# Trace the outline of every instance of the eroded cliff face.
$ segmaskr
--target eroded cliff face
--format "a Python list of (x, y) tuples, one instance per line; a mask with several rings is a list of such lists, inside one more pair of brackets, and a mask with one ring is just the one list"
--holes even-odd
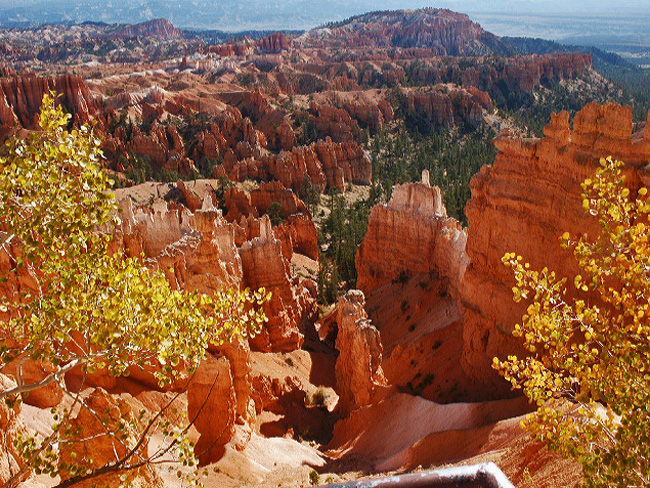
[(127, 38), (138, 37), (153, 37), (167, 40), (181, 38), (183, 37), (183, 32), (178, 29), (167, 19), (154, 19), (138, 24), (128, 25), (114, 33), (114, 37), (123, 37)]
[(495, 108), (490, 95), (471, 86), (466, 89), (451, 85), (439, 84), (428, 90), (403, 89), (401, 93), (406, 100), (405, 112), (417, 120), (422, 120), (434, 127), (450, 127), (464, 123), (477, 126), (483, 119), (485, 111)]
[(236, 398), (229, 362), (225, 357), (217, 358), (209, 356), (199, 367), (188, 387), (188, 418), (196, 418), (195, 427), (201, 435), (194, 449), (202, 466), (219, 460), (225, 452), (225, 447), (235, 434), (235, 412)]
[(284, 219), (295, 214), (308, 214), (308, 211), (304, 203), (296, 195), (292, 190), (288, 189), (279, 181), (274, 181), (267, 183), (262, 183), (258, 189), (252, 190), (248, 193), (240, 189), (233, 187), (226, 192), (226, 206), (228, 210), (226, 217), (227, 221), (235, 222), (239, 220), (243, 217), (255, 216), (257, 219), (261, 215), (265, 214), (273, 203), (279, 204), (279, 213)]
[(121, 214), (122, 223), (119, 235), (129, 256), (136, 256), (143, 252), (147, 258), (154, 260), (159, 268), (163, 271), (174, 288), (180, 289), (197, 290), (208, 293), (228, 287), (240, 288), (243, 277), (241, 261), (235, 243), (235, 228), (222, 217), (220, 210), (214, 208), (209, 198), (204, 199), (202, 208), (192, 214), (186, 207), (176, 204), (170, 205), (162, 200), (155, 201), (151, 208), (135, 208), (128, 197), (120, 201), (123, 210)]
[[(436, 48), (381, 48), (369, 50), (365, 48), (347, 48), (335, 54), (328, 54), (322, 49), (315, 48), (304, 52), (319, 66), (310, 65), (309, 72), (294, 69), (289, 62), (279, 66), (279, 74), (275, 70), (257, 75), (272, 89), (295, 95), (303, 95), (325, 93), (329, 90), (353, 91), (384, 87), (407, 86), (427, 88), (439, 84), (453, 84), (464, 89), (474, 88), (491, 94), (492, 98), (507, 96), (509, 92), (530, 93), (544, 82), (554, 83), (592, 75), (592, 58), (590, 54), (576, 53), (556, 53), (540, 55), (508, 56), (493, 58), (487, 56), (467, 57), (446, 57), (443, 64)], [(354, 111), (345, 106), (351, 116), (355, 117)]]
[(68, 112), (72, 114), (74, 123), (85, 123), (95, 120), (102, 123), (99, 113), (97, 103), (80, 75), (61, 75), (54, 77), (38, 77), (32, 76), (18, 76), (0, 80), (0, 122), (2, 126), (2, 136), (10, 129), (22, 128), (33, 129), (37, 126), (43, 96), (53, 91), (61, 95), (60, 102)]
[(259, 40), (259, 45), (260, 49), (264, 52), (273, 53), (278, 53), (284, 50), (288, 50), (290, 47), (290, 40), (284, 33), (276, 32), (272, 34)]
[[(390, 382), (404, 386), (410, 384), (425, 397), (438, 400), (442, 398), (434, 377), (436, 360), (455, 361), (462, 357), (462, 371), (448, 370), (445, 374), (456, 380), (463, 399), (503, 398), (512, 395), (510, 387), (491, 367), (493, 357), (524, 353), (521, 342), (512, 336), (514, 325), (520, 321), (527, 304), (513, 302), (511, 289), (514, 284), (510, 271), (501, 262), (504, 253), (514, 252), (539, 269), (547, 266), (572, 278), (579, 272), (572, 254), (561, 248), (558, 238), (563, 233), (596, 235), (599, 229), (596, 221), (583, 211), (581, 183), (595, 172), (600, 158), (610, 155), (625, 162), (626, 183), (633, 194), (643, 185), (650, 183), (650, 174), (646, 166), (650, 160), (650, 128), (643, 134), (633, 134), (632, 109), (614, 104), (590, 104), (575, 116), (572, 128), (568, 113), (555, 114), (542, 139), (516, 139), (503, 134), (494, 141), (500, 152), (494, 166), (486, 166), (472, 179), (472, 197), (467, 207), (469, 229), (465, 230), (447, 216), (439, 190), (424, 183), (395, 186), (392, 201), (372, 209), (366, 238), (357, 254), (358, 286), (368, 297), (368, 313), (381, 332), (384, 342), (384, 370)], [(456, 353), (445, 351), (447, 344), (455, 344)], [(391, 307), (385, 303), (391, 298), (399, 305)], [(421, 290), (410, 284), (417, 280)]]
[(392, 199), (387, 204), (374, 207), (371, 212), (367, 235), (357, 254), (358, 287), (366, 293), (368, 314), (381, 332), (384, 350), (382, 367), (389, 384), (432, 401), (445, 403), (481, 399), (471, 388), (459, 362), (462, 348), (462, 318), (458, 301), (460, 287), (468, 260), (465, 250), (467, 235), (458, 222), (447, 216), (439, 187), (430, 187), (427, 171), (423, 173), (423, 183), (412, 183), (394, 186)]
[(594, 236), (598, 231), (597, 222), (583, 210), (580, 183), (595, 172), (600, 158), (610, 156), (625, 162), (626, 183), (633, 193), (650, 179), (645, 165), (650, 161), (650, 130), (646, 128), (645, 135), (633, 134), (632, 109), (614, 104), (591, 104), (574, 116), (572, 129), (568, 112), (557, 113), (546, 128), (542, 139), (517, 140), (503, 135), (494, 140), (499, 152), (495, 165), (484, 167), (472, 181), (472, 197), (466, 208), (469, 224), (467, 252), (471, 261), (462, 281), (461, 300), (465, 319), (464, 332), (463, 367), (475, 382), (482, 385), (496, 397), (506, 394), (510, 388), (490, 367), (493, 358), (523, 353), (520, 342), (511, 335), (514, 325), (520, 322), (526, 303), (515, 304), (512, 299), (513, 276), (500, 260), (506, 252), (516, 252), (538, 270), (546, 266), (572, 279), (579, 271), (571, 253), (560, 248), (559, 237), (566, 231), (576, 236), (585, 233)]
[[(342, 417), (336, 424), (327, 454), (332, 459), (353, 459), (357, 462), (366, 462), (375, 470), (389, 470), (429, 463), (452, 457), (465, 458), (486, 442), (486, 437), (500, 420), (520, 415), (529, 410), (526, 398), (509, 399), (490, 402), (463, 403), (463, 391), (468, 389), (467, 377), (463, 379), (459, 356), (462, 336), (462, 323), (440, 309), (442, 282), (437, 282), (438, 288), (430, 287), (432, 278), (428, 275), (418, 275), (405, 284), (391, 284), (376, 290), (367, 306), (362, 292), (354, 289), (339, 299), (336, 312), (338, 329), (337, 348), (340, 352), (336, 365), (337, 391), (340, 396), (337, 408)], [(416, 330), (401, 328), (402, 318), (394, 309), (380, 310), (396, 300), (422, 310), (427, 317), (415, 314)], [(365, 313), (366, 306), (381, 321), (381, 335)], [(506, 448), (510, 441), (508, 437), (501, 439), (501, 448)], [(447, 306), (457, 307), (455, 300), (449, 300)], [(382, 356), (382, 351), (391, 355), (388, 359)], [(408, 373), (412, 379), (404, 381)], [(428, 314), (427, 309), (436, 311)]]
[(419, 273), (436, 273), (448, 279), (452, 288), (457, 290), (462, 279), (467, 260), (464, 250), (467, 237), (464, 230), (456, 220), (448, 217), (442, 199), (440, 189), (429, 185), (427, 172), (422, 183), (398, 185), (394, 188), (391, 200), (386, 204), (373, 207), (370, 216), (367, 235), (358, 252), (356, 262), (358, 273), (358, 287), (368, 295), (381, 286), (395, 281), (406, 280)]
[(327, 187), (333, 187), (343, 191), (347, 182), (365, 185), (370, 184), (372, 175), (371, 161), (363, 148), (355, 142), (336, 143), (328, 138), (323, 141), (319, 141), (309, 146), (294, 147), (291, 151), (283, 151), (278, 154), (273, 154), (240, 160), (226, 158), (223, 165), (217, 168), (217, 176), (227, 176), (233, 181), (242, 181), (246, 179), (279, 180), (285, 187), (297, 190), (304, 186), (307, 178), (315, 188), (322, 191)]

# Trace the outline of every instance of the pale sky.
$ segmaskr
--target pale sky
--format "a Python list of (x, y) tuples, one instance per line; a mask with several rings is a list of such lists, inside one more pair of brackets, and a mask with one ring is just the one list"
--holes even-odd
[[(555, 21), (565, 23), (565, 28), (554, 37), (546, 37), (548, 20), (542, 28), (531, 25), (530, 33), (525, 30), (517, 34), (559, 39), (572, 29), (575, 17), (597, 17), (591, 24), (617, 32), (627, 29), (625, 22), (636, 22), (634, 32), (643, 31), (650, 25), (650, 0), (522, 0), (0, 0), (0, 21), (57, 22), (67, 21), (80, 22), (89, 20), (113, 23), (134, 23), (164, 16), (180, 27), (222, 29), (230, 31), (252, 29), (305, 29), (375, 10), (412, 9), (427, 7), (446, 8), (467, 14), (486, 28), (499, 35), (514, 35), (512, 24), (521, 24), (524, 30), (530, 23), (532, 14), (554, 14)], [(506, 13), (510, 16), (502, 16), (511, 24), (505, 26), (488, 13)], [(527, 16), (526, 22), (513, 16)], [(581, 32), (582, 28), (575, 24), (573, 29)], [(541, 15), (532, 22), (542, 19)]]
[[(380, 0), (375, 3), (380, 10), (382, 4), (390, 5), (390, 8), (400, 8), (395, 6), (400, 4), (410, 8), (421, 6), (443, 7), (462, 12), (485, 11), (491, 11), (521, 13), (541, 12), (552, 13), (566, 12), (587, 14), (596, 13), (618, 14), (640, 12), (650, 14), (650, 0), (620, 0), (616, 1), (606, 0), (437, 0), (433, 1), (427, 0)], [(351, 3), (358, 3), (352, 0)]]
[[(374, 10), (405, 8), (438, 7), (455, 9), (462, 12), (473, 11), (493, 11), (518, 13), (543, 12), (551, 12), (610, 13), (615, 15), (620, 13), (635, 12), (641, 12), (650, 14), (650, 0), (501, 0), (352, 0), (347, 2), (351, 9)], [(52, 0), (47, 2), (43, 0), (0, 0), (0, 8), (24, 7), (38, 3), (65, 4), (83, 3), (101, 5), (112, 4), (116, 5), (127, 4), (157, 4), (160, 0)], [(248, 2), (244, 0), (212, 0), (208, 2), (216, 7), (223, 3), (234, 4), (240, 3), (243, 10)], [(183, 4), (197, 3), (193, 0), (169, 0), (168, 4), (177, 4), (182, 8)], [(293, 2), (289, 0), (288, 3), (303, 3), (308, 5), (312, 2)], [(317, 0), (312, 3), (325, 3)]]

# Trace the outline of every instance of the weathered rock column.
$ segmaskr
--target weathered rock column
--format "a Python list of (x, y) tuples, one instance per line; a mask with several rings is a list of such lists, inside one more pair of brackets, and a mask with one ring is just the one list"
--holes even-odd
[(386, 381), (381, 366), (383, 349), (379, 331), (375, 328), (367, 317), (365, 309), (365, 297), (362, 291), (356, 290), (349, 290), (347, 294), (339, 299), (337, 319), (339, 329), (336, 343), (336, 347), (340, 352), (335, 368), (339, 400), (337, 408), (343, 413), (347, 414), (356, 409), (370, 404), (378, 387), (386, 385)]

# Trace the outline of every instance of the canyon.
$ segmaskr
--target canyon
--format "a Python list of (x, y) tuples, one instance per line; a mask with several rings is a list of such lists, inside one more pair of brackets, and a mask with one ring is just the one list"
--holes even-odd
[[(533, 407), (491, 368), (492, 359), (525, 352), (512, 333), (528, 304), (512, 302), (513, 277), (500, 261), (506, 252), (519, 253), (537, 269), (547, 265), (572, 279), (578, 271), (571, 255), (558, 244), (562, 232), (597, 234), (597, 224), (583, 211), (580, 183), (594, 172), (601, 157), (612, 156), (625, 162), (626, 183), (633, 194), (650, 183), (650, 115), (645, 123), (633, 120), (632, 108), (612, 103), (589, 103), (572, 116), (567, 112), (554, 113), (541, 138), (524, 138), (511, 113), (533, 105), (557, 88), (588, 96), (616, 91), (593, 68), (592, 57), (582, 53), (516, 55), (508, 42), (485, 31), (466, 16), (446, 10), (428, 9), (417, 11), (377, 12), (301, 34), (280, 33), (210, 45), (162, 20), (127, 26), (44, 26), (42, 31), (66, 34), (60, 43), (42, 35), (31, 47), (16, 40), (38, 35), (31, 29), (0, 32), (4, 58), (0, 83), (0, 137), (22, 137), (35, 130), (42, 96), (56, 91), (58, 104), (71, 115), (70, 128), (89, 122), (102, 142), (105, 169), (115, 178), (120, 224), (100, 231), (113, 235), (112, 249), (163, 272), (173, 289), (206, 293), (263, 288), (272, 295), (262, 307), (268, 321), (256, 336), (211, 348), (195, 374), (184, 370), (177, 381), (162, 388), (149, 368), (131, 368), (128, 376), (114, 377), (105, 370), (82, 376), (77, 371), (25, 398), (22, 405), (0, 406), (0, 483), (22, 462), (12, 440), (27, 429), (45, 434), (51, 407), (66, 407), (65, 389), (81, 390), (89, 408), (77, 410), (73, 423), (86, 453), (97, 453), (95, 468), (113, 461), (116, 455), (137, 445), (134, 432), (126, 431), (124, 445), (115, 446), (95, 438), (101, 428), (88, 412), (103, 410), (114, 421), (141, 411), (155, 413), (172, 398), (194, 423), (189, 434), (202, 467), (209, 466), (205, 486), (263, 486), (344, 482), (367, 475), (459, 463), (496, 462), (516, 486), (579, 486), (581, 466), (554, 454), (519, 427)], [(373, 149), (375, 140), (396, 143), (404, 132), (452, 134), (456, 143), (480, 128), (495, 130), (496, 160), (472, 177), (466, 227), (450, 214), (433, 168), (422, 172), (420, 181), (397, 180), (388, 194), (377, 195), (385, 148)], [(325, 304), (323, 282), (333, 282), (335, 259), (325, 231), (340, 199), (346, 205), (367, 204), (367, 231), (353, 258), (356, 282), (335, 281), (336, 300)], [(38, 289), (38, 276), (13, 268), (19, 245), (0, 249), (0, 271), (9, 277), (0, 290), (6, 297), (16, 289)], [(2, 367), (0, 382), (6, 390), (19, 381), (41, 381), (54, 366), (23, 358)], [(177, 482), (164, 469), (133, 471), (133, 481), (164, 486)], [(24, 475), (30, 486), (53, 486), (46, 476), (31, 472)], [(146, 437), (150, 451), (162, 444), (159, 435)]]

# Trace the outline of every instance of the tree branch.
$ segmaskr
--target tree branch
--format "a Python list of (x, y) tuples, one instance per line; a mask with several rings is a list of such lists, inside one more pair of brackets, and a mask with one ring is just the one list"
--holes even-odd
[(19, 385), (11, 389), (0, 391), (0, 400), (4, 399), (4, 398), (21, 394), (33, 391), (37, 389), (45, 387), (55, 382), (58, 382), (64, 374), (86, 361), (82, 358), (78, 358), (67, 364), (57, 371), (49, 374), (49, 375), (39, 382)]
[[(58, 439), (60, 429), (54, 431), (45, 439), (43, 441), (38, 449), (34, 451), (30, 457), (19, 470), (19, 471), (3, 484), (1, 488), (16, 488), (25, 474), (30, 470), (35, 460), (38, 456)], [(73, 396), (74, 400), (65, 417), (65, 420), (61, 422), (61, 425), (67, 424), (74, 409), (79, 402), (83, 403), (82, 396), (78, 393)], [(72, 396), (67, 390), (63, 390), (67, 393)], [(83, 381), (85, 383), (85, 376)]]
[[(125, 472), (131, 471), (152, 464), (154, 460), (168, 452), (177, 444), (177, 440), (172, 441), (166, 448), (159, 449), (155, 454), (130, 465), (126, 464), (138, 451), (143, 445), (150, 430), (162, 416), (183, 393), (185, 392), (195, 373), (190, 378), (183, 389), (176, 393), (156, 414), (153, 418), (148, 421), (147, 425), (139, 437), (134, 447), (129, 450), (122, 458), (115, 461), (95, 470), (88, 474), (73, 477), (58, 484), (53, 488), (65, 488), (73, 486), (79, 483), (93, 479), (106, 474)], [(193, 424), (198, 416), (198, 413), (194, 418), (181, 433), (186, 433)], [(218, 376), (217, 375), (210, 391), (210, 395), (216, 383)], [(207, 402), (207, 398), (199, 411), (203, 409)]]

